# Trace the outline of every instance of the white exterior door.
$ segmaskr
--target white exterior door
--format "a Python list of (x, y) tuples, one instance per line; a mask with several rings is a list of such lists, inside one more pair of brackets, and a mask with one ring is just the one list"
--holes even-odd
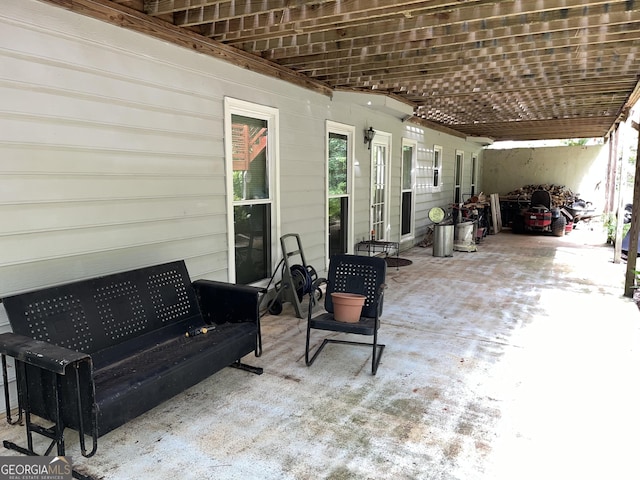
[(374, 240), (388, 240), (390, 227), (389, 214), (389, 182), (391, 139), (391, 135), (383, 132), (376, 132), (371, 149), (371, 221), (370, 221), (372, 236)]

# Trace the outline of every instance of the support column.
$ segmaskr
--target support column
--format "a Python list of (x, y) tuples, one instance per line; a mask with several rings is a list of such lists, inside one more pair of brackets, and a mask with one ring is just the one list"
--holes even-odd
[(638, 242), (638, 236), (640, 232), (640, 228), (638, 208), (640, 204), (640, 128), (637, 122), (632, 122), (632, 126), (638, 133), (638, 146), (636, 156), (635, 176), (634, 180), (633, 203), (630, 229), (629, 232), (629, 243), (627, 259), (627, 266), (625, 282), (625, 296), (632, 298), (634, 293), (636, 271), (636, 266)]

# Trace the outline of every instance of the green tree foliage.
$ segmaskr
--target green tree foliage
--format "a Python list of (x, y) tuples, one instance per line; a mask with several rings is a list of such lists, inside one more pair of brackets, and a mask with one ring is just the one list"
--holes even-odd
[(587, 145), (590, 139), (588, 138), (581, 138), (577, 139), (569, 139), (564, 142), (568, 146), (583, 146)]
[(329, 137), (329, 195), (339, 195), (347, 193), (347, 142), (345, 137)]

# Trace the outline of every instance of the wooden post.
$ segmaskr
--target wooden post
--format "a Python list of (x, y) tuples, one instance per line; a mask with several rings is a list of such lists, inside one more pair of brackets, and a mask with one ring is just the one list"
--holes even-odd
[(638, 236), (640, 232), (640, 227), (638, 211), (638, 207), (640, 203), (640, 129), (638, 123), (632, 121), (632, 126), (638, 133), (638, 146), (636, 156), (636, 160), (633, 197), (633, 203), (630, 230), (629, 231), (629, 243), (627, 259), (627, 266), (625, 282), (625, 296), (632, 298), (634, 293), (635, 281), (635, 276), (638, 242)]
[(624, 148), (620, 146), (621, 129), (625, 127), (621, 122), (615, 129), (614, 161), (615, 169), (613, 177), (613, 186), (610, 215), (615, 215), (616, 219), (616, 228), (613, 235), (614, 253), (613, 262), (617, 264), (621, 262), (621, 258), (622, 254), (621, 249), (623, 225), (624, 221), (624, 212), (622, 211), (623, 199), (622, 192), (626, 169), (623, 161), (622, 161), (618, 152), (624, 152)]
[(604, 213), (612, 213), (614, 210), (616, 178), (618, 172), (617, 165), (617, 134), (619, 125), (616, 125), (614, 129), (610, 131), (609, 142), (609, 154), (605, 185), (605, 198)]

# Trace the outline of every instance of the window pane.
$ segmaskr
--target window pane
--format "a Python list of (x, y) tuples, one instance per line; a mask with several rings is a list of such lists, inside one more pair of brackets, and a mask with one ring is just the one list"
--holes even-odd
[(409, 146), (403, 146), (403, 156), (402, 179), (402, 190), (411, 189), (412, 158), (413, 156), (413, 147)]
[(456, 160), (454, 176), (454, 203), (462, 203), (461, 185), (462, 171), (463, 158), (460, 153), (456, 153)]
[(329, 153), (329, 195), (338, 195), (347, 193), (347, 142), (348, 136), (334, 133), (329, 133), (329, 143), (328, 147)]
[(433, 173), (433, 186), (435, 187), (439, 186), (439, 179), (440, 157), (440, 153), (441, 153), (439, 149), (435, 149), (434, 152)]
[(267, 152), (267, 121), (232, 114), (232, 141), (233, 163), (233, 185), (234, 201), (269, 198)]
[(472, 166), (471, 179), (472, 183), (475, 183), (476, 175), (477, 161), (477, 157), (473, 156), (475, 157), (472, 157)]
[(338, 197), (329, 199), (329, 255), (342, 254), (347, 252), (347, 227), (348, 197)]
[(477, 157), (473, 155), (472, 160), (471, 183), (471, 195), (473, 196), (475, 195), (476, 185), (476, 177), (477, 161)]
[(269, 277), (270, 254), (269, 213), (270, 209), (268, 204), (260, 204), (258, 205), (239, 205), (234, 207), (234, 220), (236, 272), (236, 283), (241, 284), (248, 284)]
[(401, 231), (402, 235), (405, 235), (411, 233), (411, 218), (412, 196), (412, 191), (402, 192), (402, 208)]

